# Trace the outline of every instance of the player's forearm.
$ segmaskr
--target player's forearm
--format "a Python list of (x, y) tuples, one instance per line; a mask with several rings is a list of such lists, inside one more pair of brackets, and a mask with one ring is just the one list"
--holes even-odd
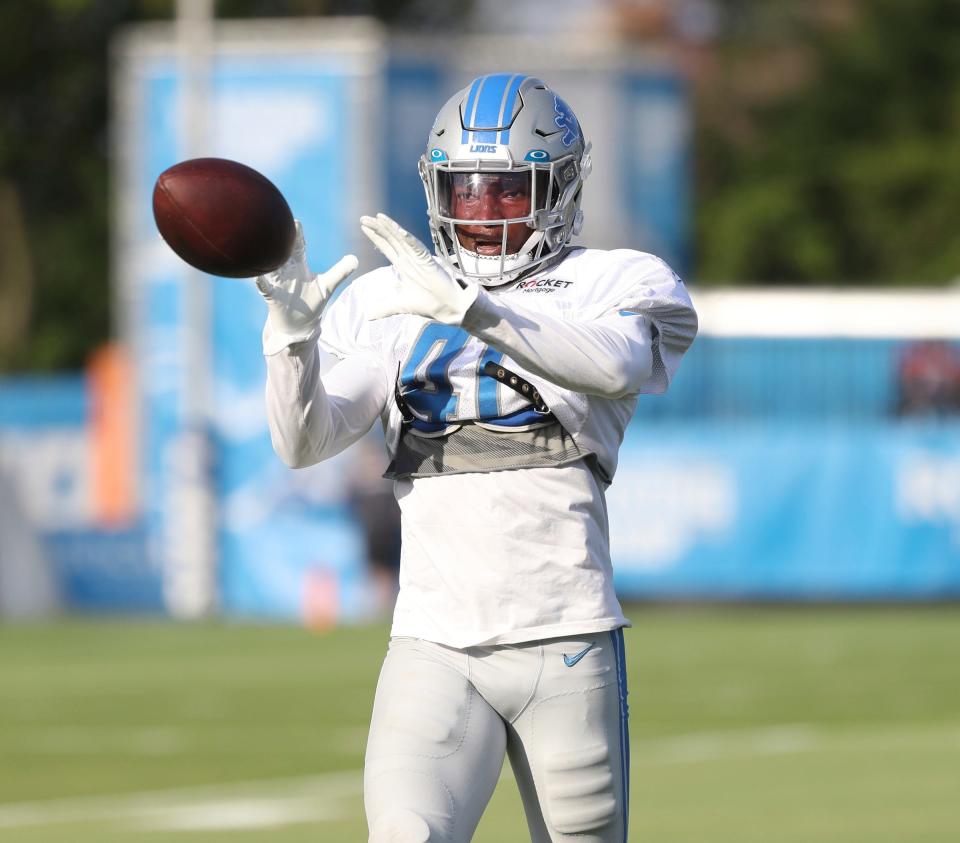
[(563, 388), (604, 397), (616, 398), (639, 390), (641, 385), (651, 375), (652, 357), (649, 329), (643, 321), (641, 329), (630, 336), (595, 323), (577, 323), (511, 306), (481, 290), (463, 322), (464, 329), (510, 357), (528, 370)]
[(306, 467), (334, 456), (364, 435), (378, 416), (384, 404), (387, 388), (381, 369), (370, 359), (358, 357), (341, 360), (320, 351), (314, 342), (292, 345), (275, 354), (267, 355), (266, 405), (272, 444), (279, 457), (291, 468)]

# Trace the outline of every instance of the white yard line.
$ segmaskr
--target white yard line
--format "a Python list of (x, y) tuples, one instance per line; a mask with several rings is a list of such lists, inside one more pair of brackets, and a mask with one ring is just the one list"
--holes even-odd
[[(313, 776), (228, 783), (184, 788), (0, 804), (0, 829), (54, 825), (81, 822), (103, 822), (150, 830), (219, 830), (269, 828), (297, 823), (331, 821), (345, 816), (346, 802), (358, 798), (362, 791), (362, 771), (348, 770)], [(895, 728), (871, 727), (833, 731), (804, 724), (784, 724), (760, 728), (700, 733), (632, 740), (632, 766), (640, 768), (680, 763), (695, 763), (739, 757), (750, 757), (882, 747), (960, 747), (960, 723), (943, 723)], [(508, 765), (503, 777), (512, 778)]]
[(312, 796), (297, 798), (252, 798), (212, 801), (152, 808), (128, 817), (128, 824), (140, 830), (153, 831), (199, 831), (265, 829), (303, 823), (327, 822), (345, 817), (340, 805)]
[(361, 771), (337, 771), (317, 776), (218, 784), (195, 787), (4, 804), (0, 804), (0, 829), (82, 822), (117, 821), (156, 828), (163, 827), (167, 819), (176, 828), (248, 828), (336, 818), (340, 815), (339, 804), (346, 798), (358, 795), (362, 790)]
[(788, 754), (815, 749), (825, 741), (824, 735), (811, 726), (799, 724), (721, 732), (700, 733), (637, 741), (633, 743), (632, 759), (641, 764), (655, 764), (693, 762), (734, 757)]
[(189, 750), (188, 733), (183, 729), (163, 726), (134, 728), (88, 727), (67, 727), (23, 728), (20, 733), (5, 741), (6, 745), (14, 745), (22, 752), (33, 754), (68, 755), (108, 755), (161, 756), (182, 754)]
[(632, 742), (631, 761), (635, 764), (653, 766), (676, 763), (692, 763), (720, 759), (842, 750), (853, 751), (878, 748), (943, 747), (960, 748), (960, 722), (908, 724), (894, 727), (868, 725), (863, 727), (844, 726), (833, 729), (804, 724), (785, 724), (749, 729), (698, 733), (660, 738), (636, 739)]

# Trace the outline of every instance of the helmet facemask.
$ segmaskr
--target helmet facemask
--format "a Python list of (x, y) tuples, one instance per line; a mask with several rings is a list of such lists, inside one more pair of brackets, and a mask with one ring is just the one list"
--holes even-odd
[(580, 180), (576, 178), (579, 163), (568, 157), (544, 164), (525, 162), (504, 166), (499, 162), (428, 162), (422, 159), (420, 168), (426, 191), (431, 230), (438, 256), (457, 277), (488, 286), (495, 286), (514, 279), (556, 255), (573, 234), (578, 217)]

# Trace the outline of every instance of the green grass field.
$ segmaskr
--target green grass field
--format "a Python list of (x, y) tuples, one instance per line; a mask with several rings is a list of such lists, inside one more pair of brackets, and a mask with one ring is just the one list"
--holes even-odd
[[(107, 622), (68, 622), (35, 627), (0, 627), (0, 841), (41, 841), (365, 841), (361, 796), (361, 767), (366, 724), (387, 630), (380, 626), (319, 634), (285, 627)], [(634, 607), (627, 637), (631, 694), (632, 776), (631, 840), (672, 843), (943, 843), (960, 840), (960, 611), (954, 608), (669, 610)], [(526, 840), (524, 821), (507, 771), (474, 840), (495, 843)]]

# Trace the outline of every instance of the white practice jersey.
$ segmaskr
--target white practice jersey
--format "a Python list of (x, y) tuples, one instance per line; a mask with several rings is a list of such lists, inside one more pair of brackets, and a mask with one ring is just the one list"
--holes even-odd
[(392, 266), (360, 276), (325, 311), (318, 340), (285, 346), (265, 328), (264, 343), (268, 369), (267, 405), (274, 448), (290, 466), (305, 466), (330, 457), (361, 437), (379, 416), (383, 425), (403, 524), (400, 586), (392, 635), (416, 637), (455, 647), (512, 643), (613, 629), (627, 624), (613, 590), (604, 490), (616, 471), (618, 449), (640, 393), (663, 393), (697, 330), (696, 317), (684, 285), (665, 263), (651, 255), (629, 250), (604, 251), (577, 248), (531, 277), (479, 292), (460, 328), (408, 314), (370, 321), (364, 315)]

